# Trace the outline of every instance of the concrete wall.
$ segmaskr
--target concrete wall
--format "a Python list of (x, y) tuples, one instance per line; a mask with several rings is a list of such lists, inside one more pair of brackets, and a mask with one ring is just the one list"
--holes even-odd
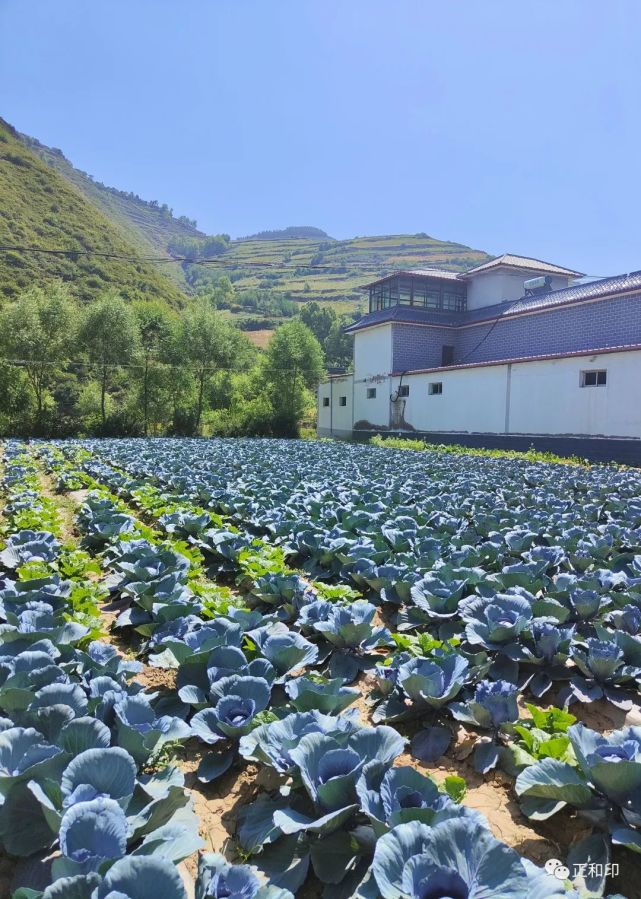
[(354, 339), (354, 373), (356, 379), (364, 379), (379, 375), (388, 375), (392, 369), (392, 324), (387, 324), (356, 332)]
[[(394, 421), (394, 429), (411, 433), (449, 432), (522, 435), (579, 435), (616, 438), (641, 438), (641, 351), (596, 354), (533, 362), (492, 365), (403, 376), (403, 384), (409, 386), (409, 396), (403, 399), (400, 423)], [(390, 427), (390, 396), (398, 387), (401, 378), (380, 379), (377, 384), (345, 377), (320, 386), (319, 397), (333, 395), (332, 406), (327, 410), (319, 400), (319, 433), (349, 436), (355, 422), (357, 431)], [(581, 373), (590, 369), (607, 370), (606, 386), (581, 387)], [(442, 394), (430, 395), (429, 384), (441, 382)], [(366, 399), (367, 386), (376, 386), (377, 396), (372, 400)], [(341, 408), (338, 397), (347, 396), (347, 405)]]
[[(354, 422), (356, 427), (388, 428), (390, 423), (390, 406), (391, 378), (387, 377), (375, 378), (377, 379), (356, 380), (354, 384), (354, 409), (355, 413)], [(375, 390), (377, 396), (367, 398), (368, 391)]]
[[(353, 428), (354, 390), (353, 378), (350, 374), (343, 377), (335, 377), (319, 385), (318, 391), (317, 408), (318, 419), (317, 430), (319, 436), (336, 436), (346, 438), (351, 437)], [(330, 400), (329, 406), (322, 405), (324, 397)], [(346, 405), (342, 406), (340, 402), (341, 397), (345, 397)]]
[[(467, 309), (475, 309), (509, 300), (515, 300), (524, 296), (524, 282), (540, 275), (546, 276), (546, 272), (524, 272), (505, 269), (495, 269), (484, 273), (480, 273), (471, 277), (468, 282), (467, 291)], [(552, 276), (551, 289), (558, 290), (569, 286), (569, 277)]]
[[(503, 432), (505, 424), (505, 403), (507, 366), (493, 366), (485, 368), (454, 370), (425, 374), (404, 376), (403, 383), (409, 386), (409, 394), (405, 402), (405, 422), (417, 431), (441, 430)], [(442, 383), (442, 394), (429, 395), (429, 383)], [(394, 379), (393, 386), (397, 387), (398, 379)]]
[[(509, 429), (511, 433), (580, 434), (619, 437), (641, 437), (641, 351), (625, 353), (616, 353), (547, 361), (512, 366), (512, 375)], [(607, 385), (596, 387), (581, 387), (581, 372), (587, 369), (605, 369), (607, 373)]]

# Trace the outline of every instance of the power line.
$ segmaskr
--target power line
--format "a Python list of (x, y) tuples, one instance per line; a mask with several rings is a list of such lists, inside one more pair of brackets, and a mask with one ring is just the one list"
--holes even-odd
[[(62, 360), (58, 362), (52, 361), (9, 359), (0, 356), (0, 364), (4, 363), (21, 367), (25, 367), (33, 365), (59, 368), (70, 367), (79, 367), (101, 369), (105, 368), (114, 369), (137, 369), (144, 370), (146, 363), (96, 363), (84, 361)], [(223, 372), (243, 373), (241, 369), (228, 366), (216, 366), (194, 367), (181, 363), (182, 368), (188, 368), (208, 373)], [(266, 371), (311, 372), (317, 369), (298, 366), (260, 366)], [(170, 368), (176, 368), (178, 364), (159, 360), (155, 357), (152, 362), (156, 366), (162, 366)]]
[(72, 258), (80, 256), (94, 256), (102, 258), (118, 259), (138, 263), (142, 262), (166, 264), (173, 263), (208, 266), (216, 266), (233, 269), (250, 267), (265, 268), (285, 268), (334, 269), (338, 267), (361, 267), (375, 270), (383, 265), (383, 262), (336, 259), (334, 263), (326, 261), (314, 263), (297, 260), (263, 261), (238, 259), (231, 261), (228, 257), (223, 255), (201, 259), (196, 259), (185, 256), (172, 256), (133, 255), (105, 252), (97, 250), (51, 249), (32, 246), (8, 245), (0, 245), (0, 252), (15, 252), (34, 253)]

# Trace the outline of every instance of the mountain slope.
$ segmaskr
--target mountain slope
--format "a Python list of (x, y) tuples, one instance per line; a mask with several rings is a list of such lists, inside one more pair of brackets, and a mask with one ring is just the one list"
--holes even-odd
[[(185, 217), (175, 218), (166, 205), (143, 200), (133, 193), (118, 190), (94, 180), (92, 176), (75, 167), (59, 149), (48, 147), (29, 135), (19, 134), (20, 139), (51, 168), (58, 172), (118, 227), (124, 237), (141, 255), (167, 255), (167, 247), (173, 240), (185, 238), (205, 238), (204, 234), (198, 230), (194, 223)], [(187, 285), (181, 265), (166, 265), (166, 276), (170, 278), (183, 290), (187, 290)]]
[(438, 240), (425, 234), (389, 235), (338, 241), (313, 226), (299, 226), (267, 231), (230, 241), (225, 236), (212, 239), (213, 249), (207, 249), (207, 237), (186, 217), (175, 218), (168, 207), (104, 185), (73, 166), (59, 150), (48, 147), (27, 135), (17, 135), (26, 147), (35, 153), (53, 177), (56, 173), (77, 195), (82, 197), (116, 228), (124, 240), (140, 254), (168, 256), (169, 245), (175, 254), (207, 258), (204, 265), (189, 263), (156, 266), (158, 275), (165, 281), (170, 279), (183, 291), (194, 292), (211, 287), (221, 275), (229, 275), (237, 292), (268, 290), (300, 302), (315, 301), (336, 303), (337, 311), (353, 310), (364, 305), (362, 285), (393, 270), (429, 267), (463, 270), (488, 260), (487, 254), (458, 243)]
[[(212, 261), (207, 271), (226, 271), (236, 288), (262, 288), (290, 294), (293, 299), (301, 301), (358, 301), (363, 299), (362, 285), (395, 269), (411, 269), (434, 267), (460, 271), (489, 260), (488, 254), (454, 242), (442, 241), (424, 234), (362, 237), (340, 241), (329, 238), (244, 239), (232, 241), (228, 250)], [(203, 278), (202, 272), (193, 272), (193, 278)]]
[[(0, 245), (36, 246), (40, 248), (74, 250), (94, 249), (107, 254), (137, 256), (137, 252), (116, 226), (66, 180), (27, 148), (13, 128), (0, 118)], [(10, 298), (33, 284), (42, 285), (56, 278), (68, 281), (74, 294), (83, 301), (90, 300), (108, 288), (114, 288), (128, 299), (157, 297), (178, 306), (185, 300), (179, 289), (151, 264), (120, 259), (91, 256), (70, 257), (41, 254), (1, 251), (0, 256), (0, 297)]]

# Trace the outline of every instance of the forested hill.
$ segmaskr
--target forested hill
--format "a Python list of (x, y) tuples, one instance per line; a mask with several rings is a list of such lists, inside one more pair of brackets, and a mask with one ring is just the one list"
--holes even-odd
[[(0, 118), (0, 246), (34, 246), (47, 249), (83, 250), (96, 249), (113, 257), (137, 257), (137, 250), (126, 238), (122, 231), (79, 191), (27, 147), (13, 128)], [(11, 298), (32, 285), (43, 285), (59, 277), (69, 283), (72, 293), (83, 301), (90, 300), (112, 288), (128, 299), (158, 297), (175, 306), (184, 302), (184, 294), (154, 265), (126, 259), (91, 256), (68, 256), (2, 251), (0, 255), (0, 298)]]
[[(313, 300), (332, 303), (338, 313), (356, 309), (365, 300), (360, 286), (393, 270), (429, 267), (463, 270), (490, 259), (487, 254), (456, 242), (440, 240), (425, 233), (360, 237), (338, 241), (316, 226), (304, 225), (264, 231), (233, 240), (226, 234), (206, 236), (188, 216), (176, 217), (165, 203), (143, 200), (139, 196), (102, 184), (73, 166), (60, 150), (49, 147), (2, 124), (1, 132), (10, 143), (13, 156), (21, 158), (25, 164), (2, 161), (0, 177), (10, 185), (1, 194), (4, 224), (15, 238), (24, 230), (34, 244), (52, 246), (85, 245), (105, 250), (118, 241), (140, 256), (181, 257), (189, 261), (142, 266), (139, 273), (159, 286), (159, 292), (173, 303), (180, 294), (214, 291), (221, 276), (228, 275), (239, 299), (243, 297), (252, 308), (292, 300), (299, 304)], [(52, 271), (71, 279), (77, 271), (78, 290), (86, 297), (108, 282), (117, 284), (125, 297), (135, 290), (129, 281), (108, 277), (119, 268), (105, 260), (45, 260), (19, 260), (13, 257), (9, 262), (9, 286), (3, 282), (3, 290), (10, 293), (40, 272), (48, 276)], [(77, 219), (81, 206), (91, 225), (84, 230)], [(97, 222), (110, 239), (101, 242)], [(0, 272), (7, 273), (6, 259)], [(22, 185), (16, 201), (16, 185)], [(4, 243), (7, 235), (0, 230)]]

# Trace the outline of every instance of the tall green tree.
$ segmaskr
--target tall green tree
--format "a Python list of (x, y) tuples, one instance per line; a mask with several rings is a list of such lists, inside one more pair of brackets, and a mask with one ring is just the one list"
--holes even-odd
[(73, 345), (77, 322), (77, 309), (65, 285), (58, 283), (44, 289), (34, 287), (21, 294), (4, 312), (1, 323), (1, 339), (5, 356), (9, 359), (18, 360), (26, 373), (35, 399), (37, 424), (41, 424), (48, 391), (55, 380)]
[(324, 372), (323, 355), (321, 347), (317, 339), (307, 326), (298, 320), (281, 325), (275, 332), (267, 348), (263, 362), (264, 383), (272, 408), (275, 433), (290, 436), (297, 436), (300, 422), (311, 399), (310, 391), (317, 386)]
[(207, 388), (215, 372), (223, 370), (238, 370), (249, 363), (253, 356), (253, 348), (244, 334), (226, 322), (212, 307), (208, 300), (203, 298), (195, 301), (184, 318), (182, 332), (182, 351), (184, 360), (190, 367), (196, 381), (196, 404), (194, 420), (194, 429), (196, 433), (200, 432)]
[(334, 323), (337, 321), (336, 311), (326, 306), (321, 306), (317, 301), (311, 301), (303, 306), (300, 311), (300, 319), (312, 332), (322, 346), (326, 340)]
[(173, 317), (166, 304), (151, 300), (133, 303), (133, 309), (139, 330), (139, 354), (141, 362), (140, 381), (140, 403), (143, 421), (143, 432), (146, 437), (149, 433), (150, 415), (150, 405), (157, 407), (166, 379), (159, 363), (167, 361), (170, 353), (168, 345), (172, 334)]
[(132, 308), (118, 294), (108, 294), (89, 307), (84, 316), (79, 333), (79, 342), (86, 351), (91, 362), (95, 365), (99, 378), (101, 419), (103, 431), (106, 425), (106, 396), (113, 376), (120, 366), (127, 365), (135, 359), (139, 351), (140, 343), (140, 334), (137, 320)]

